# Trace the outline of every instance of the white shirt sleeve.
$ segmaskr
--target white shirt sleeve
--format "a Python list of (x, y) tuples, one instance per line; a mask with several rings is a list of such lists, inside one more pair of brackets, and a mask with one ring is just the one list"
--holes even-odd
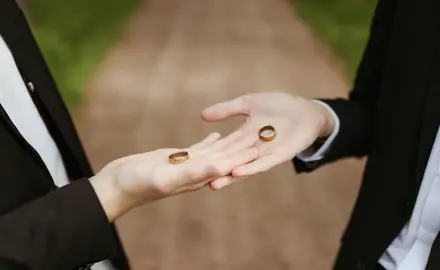
[(95, 264), (90, 268), (93, 270), (115, 270), (111, 263), (107, 260), (106, 261), (102, 261)]
[(331, 107), (325, 103), (321, 101), (317, 100), (313, 100), (313, 102), (315, 102), (319, 104), (329, 111), (332, 116), (334, 120), (335, 125), (334, 129), (332, 133), (322, 145), (317, 149), (313, 146), (298, 155), (297, 158), (305, 162), (309, 162), (318, 161), (322, 159), (327, 151), (330, 147), (337, 135), (339, 131), (340, 125), (340, 121), (338, 117)]

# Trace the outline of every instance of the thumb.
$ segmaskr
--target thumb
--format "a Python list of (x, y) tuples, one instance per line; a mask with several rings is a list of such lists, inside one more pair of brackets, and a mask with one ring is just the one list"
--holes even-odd
[(203, 120), (209, 122), (213, 122), (227, 119), (234, 116), (241, 115), (249, 115), (249, 108), (244, 104), (242, 96), (238, 98), (228, 101), (216, 104), (203, 110), (201, 114)]

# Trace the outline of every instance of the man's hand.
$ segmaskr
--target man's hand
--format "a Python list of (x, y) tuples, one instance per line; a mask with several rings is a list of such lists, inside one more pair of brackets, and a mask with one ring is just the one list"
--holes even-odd
[[(254, 145), (258, 139), (253, 136), (245, 136), (238, 138), (234, 135), (221, 139), (219, 133), (213, 133), (204, 140), (186, 149), (161, 149), (146, 153), (125, 157), (112, 162), (105, 167), (94, 177), (90, 180), (110, 221), (113, 221), (129, 210), (148, 202), (185, 192), (199, 189), (216, 179), (230, 174), (233, 168), (247, 163), (257, 158), (258, 152)], [(168, 159), (169, 155), (180, 151), (185, 151), (189, 153), (190, 159), (180, 164), (170, 164)]]
[(230, 184), (238, 179), (264, 172), (278, 165), (290, 160), (313, 144), (318, 137), (326, 137), (330, 135), (334, 128), (333, 119), (326, 109), (320, 105), (300, 97), (296, 97), (285, 93), (259, 93), (239, 97), (233, 100), (217, 104), (202, 111), (202, 117), (205, 121), (212, 122), (223, 120), (239, 115), (246, 115), (246, 122), (238, 130), (228, 136), (238, 138), (237, 134), (245, 135), (250, 137), (257, 136), (260, 128), (266, 125), (271, 125), (275, 127), (277, 135), (273, 141), (267, 142), (258, 142), (256, 147), (259, 151), (259, 158), (249, 163), (234, 168), (230, 176), (225, 176), (210, 183), (211, 188), (215, 189), (219, 189)]

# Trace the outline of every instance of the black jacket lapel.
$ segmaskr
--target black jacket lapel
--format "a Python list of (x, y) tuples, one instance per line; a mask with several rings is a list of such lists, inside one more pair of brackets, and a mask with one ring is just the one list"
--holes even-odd
[[(22, 11), (17, 5), (14, 0), (0, 0), (0, 33), (14, 56), (15, 61), (26, 84), (32, 87), (36, 95), (42, 106), (40, 111), (46, 119), (48, 124), (48, 128), (59, 148), (64, 160), (69, 174), (72, 179), (92, 176), (92, 171), (82, 147), (68, 111), (58, 91), (55, 83), (33, 36)], [(0, 114), (7, 125), (13, 124), (5, 119), (4, 112)]]

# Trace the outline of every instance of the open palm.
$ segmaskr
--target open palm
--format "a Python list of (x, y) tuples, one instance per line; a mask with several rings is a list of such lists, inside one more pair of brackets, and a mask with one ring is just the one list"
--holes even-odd
[[(317, 104), (303, 98), (294, 96), (284, 93), (258, 93), (239, 97), (233, 100), (220, 103), (205, 109), (202, 113), (202, 117), (205, 121), (212, 122), (224, 120), (238, 115), (242, 115), (246, 116), (246, 122), (237, 130), (230, 135), (237, 138), (248, 137), (257, 141), (256, 145), (259, 151), (259, 158), (250, 163), (238, 167), (233, 170), (231, 176), (223, 177), (214, 181), (210, 184), (211, 188), (218, 189), (230, 184), (238, 179), (264, 172), (291, 159), (309, 147), (319, 136), (326, 119), (323, 113), (323, 109)], [(269, 142), (258, 141), (258, 132), (260, 128), (267, 125), (272, 125), (276, 130), (277, 135), (275, 139)]]

